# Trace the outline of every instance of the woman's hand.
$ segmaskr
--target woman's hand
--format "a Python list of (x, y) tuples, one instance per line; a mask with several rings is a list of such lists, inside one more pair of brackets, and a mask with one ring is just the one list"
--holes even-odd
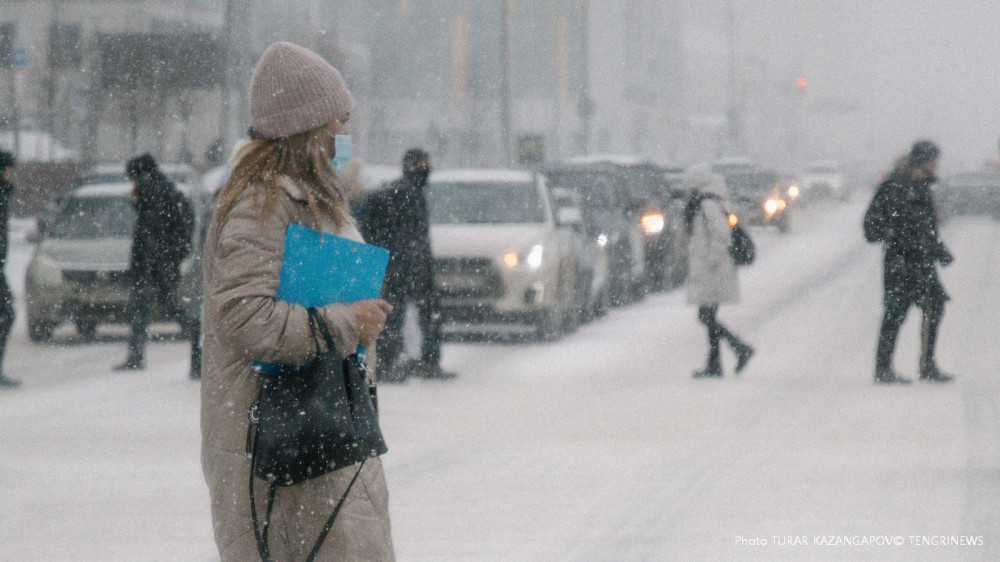
[(374, 348), (375, 341), (384, 328), (388, 312), (394, 307), (386, 301), (381, 299), (370, 299), (356, 302), (349, 305), (355, 316), (359, 332), (359, 343), (364, 346)]

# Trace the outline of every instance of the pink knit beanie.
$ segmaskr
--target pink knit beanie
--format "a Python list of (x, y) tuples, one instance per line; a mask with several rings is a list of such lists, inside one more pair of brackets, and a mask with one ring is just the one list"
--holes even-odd
[(252, 79), (250, 100), (251, 104), (251, 126), (256, 136), (269, 139), (287, 137), (315, 129), (336, 120), (353, 109), (354, 100), (340, 73), (320, 56), (309, 49), (287, 42), (279, 42), (271, 45), (260, 58)]

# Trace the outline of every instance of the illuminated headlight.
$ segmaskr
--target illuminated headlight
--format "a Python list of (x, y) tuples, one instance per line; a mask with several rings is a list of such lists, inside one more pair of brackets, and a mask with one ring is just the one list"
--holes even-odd
[(605, 233), (601, 233), (597, 238), (597, 242), (599, 247), (603, 248), (608, 244), (609, 238), (607, 234)]
[(795, 200), (800, 194), (800, 190), (798, 185), (792, 185), (788, 188), (787, 193), (791, 200)]
[(785, 208), (786, 204), (784, 200), (775, 198), (772, 198), (767, 200), (764, 204), (764, 209), (769, 216), (772, 215)]
[(526, 252), (508, 252), (503, 257), (503, 262), (507, 267), (512, 269), (523, 265), (532, 270), (536, 270), (541, 267), (543, 259), (544, 248), (541, 244), (534, 246)]
[(647, 213), (642, 216), (640, 220), (643, 232), (647, 235), (654, 235), (660, 233), (664, 228), (665, 224), (664, 215), (661, 213)]

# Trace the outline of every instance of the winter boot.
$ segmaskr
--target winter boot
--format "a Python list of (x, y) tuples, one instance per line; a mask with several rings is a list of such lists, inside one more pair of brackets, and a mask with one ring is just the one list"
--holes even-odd
[(739, 374), (746, 366), (748, 362), (755, 352), (753, 347), (743, 343), (740, 343), (735, 349), (737, 356), (737, 363), (734, 370), (736, 374)]
[(21, 385), (21, 381), (14, 379), (8, 377), (0, 373), (0, 387), (5, 388), (15, 388)]
[(956, 377), (941, 371), (936, 365), (932, 364), (921, 368), (921, 372), (918, 379), (922, 381), (943, 383), (952, 382)]
[(899, 375), (890, 368), (889, 369), (877, 370), (875, 376), (875, 384), (910, 384), (912, 381)]
[(145, 367), (145, 362), (143, 357), (133, 356), (130, 355), (123, 363), (118, 365), (113, 368), (114, 371), (120, 371), (143, 370)]
[(425, 379), (442, 380), (450, 380), (457, 377), (456, 373), (444, 370), (439, 365), (423, 364), (423, 376)]
[(201, 380), (201, 361), (200, 357), (192, 356), (189, 377), (190, 380)]

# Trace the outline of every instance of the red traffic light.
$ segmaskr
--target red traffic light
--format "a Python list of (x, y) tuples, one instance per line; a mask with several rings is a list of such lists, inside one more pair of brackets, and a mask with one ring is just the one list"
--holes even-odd
[(796, 86), (799, 90), (803, 90), (808, 86), (808, 82), (807, 78), (803, 76), (799, 76), (796, 80)]

